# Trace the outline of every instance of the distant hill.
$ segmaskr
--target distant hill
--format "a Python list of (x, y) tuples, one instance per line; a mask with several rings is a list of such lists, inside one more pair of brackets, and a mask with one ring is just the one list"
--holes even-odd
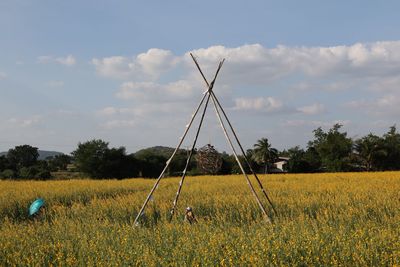
[[(61, 155), (65, 153), (54, 151), (48, 151), (42, 150), (38, 150), (39, 155), (38, 159), (40, 160), (44, 160), (48, 157), (53, 157), (57, 155)], [(8, 152), (0, 152), (0, 156), (7, 155)]]
[[(166, 158), (169, 158), (172, 154), (175, 149), (175, 148), (160, 146), (153, 146), (155, 147), (151, 147), (143, 149), (142, 149), (134, 153), (135, 156), (139, 156), (148, 153), (157, 154), (162, 156)], [(179, 152), (182, 153), (186, 153), (186, 150), (184, 149), (179, 149), (178, 153)]]

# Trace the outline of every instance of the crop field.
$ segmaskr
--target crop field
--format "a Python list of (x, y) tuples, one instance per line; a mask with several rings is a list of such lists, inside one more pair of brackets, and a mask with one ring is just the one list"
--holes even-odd
[[(147, 179), (110, 180), (22, 181), (0, 181), (0, 266), (48, 266), (52, 265), (73, 266), (217, 266), (269, 265), (300, 266), (318, 265), (323, 266), (337, 265), (352, 266), (400, 266), (400, 172), (384, 172), (380, 173), (345, 173), (286, 175), (262, 175), (261, 179), (279, 212), (275, 216), (266, 202), (273, 224), (266, 223), (242, 175), (187, 177), (179, 202), (176, 216), (171, 223), (166, 220), (179, 183), (179, 178), (164, 178), (146, 210), (141, 226), (134, 226), (135, 216), (154, 182)], [(39, 196), (46, 200), (46, 208), (42, 216), (33, 220), (28, 218), (27, 211), (30, 203)], [(192, 225), (183, 222), (185, 206), (192, 206), (199, 223)]]

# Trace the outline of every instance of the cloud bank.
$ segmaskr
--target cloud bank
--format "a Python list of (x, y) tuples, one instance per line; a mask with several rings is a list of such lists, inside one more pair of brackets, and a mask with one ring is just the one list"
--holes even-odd
[[(359, 43), (349, 46), (317, 47), (295, 47), (279, 46), (275, 48), (268, 48), (259, 44), (245, 45), (234, 48), (215, 46), (189, 51), (182, 55), (174, 55), (171, 51), (155, 48), (150, 49), (145, 52), (132, 57), (115, 56), (102, 58), (93, 58), (92, 62), (98, 74), (105, 77), (137, 82), (156, 81), (164, 74), (183, 66), (182, 75), (186, 79), (192, 79), (191, 75), (199, 76), (188, 53), (192, 53), (198, 58), (203, 69), (213, 74), (219, 60), (225, 58), (226, 62), (223, 68), (220, 83), (230, 86), (256, 85), (262, 87), (267, 86), (278, 79), (286, 79), (295, 77), (303, 82), (298, 85), (297, 89), (307, 89), (307, 80), (314, 80), (316, 86), (326, 90), (339, 90), (362, 80), (366, 79), (370, 81), (369, 87), (377, 89), (389, 86), (398, 86), (400, 80), (398, 76), (400, 69), (400, 41), (393, 42)], [(319, 79), (325, 79), (329, 82), (321, 84)]]
[[(222, 58), (226, 60), (216, 84), (215, 91), (221, 98), (228, 111), (242, 114), (248, 119), (240, 123), (250, 123), (252, 115), (259, 115), (255, 128), (262, 133), (261, 125), (268, 125), (275, 130), (277, 136), (284, 132), (286, 137), (296, 140), (298, 132), (292, 130), (296, 127), (310, 133), (318, 126), (329, 127), (336, 123), (340, 123), (354, 129), (367, 129), (378, 126), (382, 129), (397, 122), (400, 115), (400, 41), (379, 42), (325, 47), (300, 47), (280, 46), (269, 48), (259, 44), (250, 44), (237, 47), (214, 46), (191, 50), (179, 55), (169, 50), (154, 48), (134, 56), (113, 56), (101, 58), (93, 58), (91, 62), (99, 76), (117, 81), (121, 84), (115, 88), (114, 97), (121, 104), (102, 108), (96, 112), (101, 119), (103, 128), (110, 130), (117, 128), (140, 128), (142, 123), (158, 125), (159, 118), (172, 118), (180, 123), (186, 120), (205, 89), (203, 81), (192, 61), (189, 53), (193, 53), (197, 58), (207, 78), (211, 80), (218, 63)], [(175, 127), (184, 127), (178, 123)]]
[(99, 59), (94, 57), (91, 62), (95, 67), (98, 74), (105, 77), (116, 79), (155, 80), (162, 74), (166, 72), (178, 64), (179, 60), (179, 57), (174, 56), (171, 51), (161, 49), (153, 48), (145, 52), (133, 57), (113, 56)]

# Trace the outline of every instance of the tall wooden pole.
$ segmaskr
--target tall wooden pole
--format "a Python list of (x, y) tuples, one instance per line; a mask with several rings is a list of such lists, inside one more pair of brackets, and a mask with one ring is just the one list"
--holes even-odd
[[(265, 197), (271, 206), (275, 213), (276, 215), (277, 213), (276, 209), (275, 207), (265, 190), (259, 178), (254, 170), (251, 165), (241, 144), (239, 139), (231, 123), (222, 106), (219, 101), (216, 97), (214, 91), (210, 91), (213, 96), (213, 102), (217, 102), (216, 103), (220, 109), (232, 132), (245, 160), (250, 169), (250, 170), (255, 177), (258, 184)], [(207, 86), (209, 86), (209, 84), (202, 71), (197, 61), (191, 52), (190, 54), (194, 62)]]
[(169, 166), (173, 158), (181, 146), (193, 122), (207, 95), (208, 94), (204, 94), (198, 106), (195, 111), (191, 117), (189, 122), (185, 129), (183, 134), (179, 142), (170, 158), (166, 161), (166, 164), (164, 168), (154, 184), (150, 192), (144, 202), (140, 210), (135, 219), (134, 224), (137, 225), (139, 219), (143, 213), (150, 199), (164, 175), (165, 172)]
[(276, 209), (274, 205), (263, 186), (259, 178), (256, 173), (252, 167), (246, 154), (232, 125), (222, 106), (219, 101), (216, 97), (213, 91), (211, 93), (213, 96), (213, 98), (222, 112), (226, 121), (227, 121), (238, 145), (246, 162), (250, 169), (250, 170), (255, 177), (258, 184), (265, 197), (271, 206), (275, 214), (278, 214)]
[(215, 110), (221, 126), (225, 135), (226, 138), (234, 154), (236, 160), (248, 184), (252, 193), (256, 200), (260, 208), (265, 216), (264, 218), (268, 221), (266, 222), (271, 222), (271, 220), (268, 215), (266, 211), (264, 206), (260, 200), (250, 180), (241, 163), (239, 159), (235, 149), (229, 136), (227, 132), (216, 103), (216, 96), (211, 94)]
[(175, 198), (173, 202), (173, 206), (170, 213), (170, 218), (169, 220), (171, 221), (174, 215), (175, 211), (179, 198), (182, 188), (186, 175), (188, 167), (189, 164), (196, 144), (203, 121), (208, 105), (212, 90), (216, 79), (221, 68), (223, 64), (224, 60), (219, 63), (219, 64), (218, 68), (215, 74), (214, 78), (212, 82), (208, 87), (207, 94), (208, 95), (199, 124), (192, 146), (191, 150), (186, 163), (182, 176), (180, 180), (178, 189)]
[(218, 118), (226, 138), (233, 151), (236, 160), (254, 196), (264, 215), (266, 220), (270, 222), (270, 219), (266, 212), (266, 211), (255, 190), (239, 159), (230, 137), (227, 131), (220, 113), (221, 111), (231, 130), (240, 148), (245, 160), (256, 179), (264, 195), (272, 207), (276, 214), (276, 210), (272, 202), (268, 196), (261, 182), (251, 166), (236, 134), (233, 127), (219, 101), (212, 90), (219, 72), (223, 64), (224, 60), (221, 61), (215, 74), (214, 78), (211, 83), (208, 83), (195, 57), (190, 53), (191, 56), (203, 78), (206, 83), (208, 88), (191, 118), (178, 144), (170, 158), (167, 160), (166, 164), (147, 197), (135, 219), (134, 224), (137, 225), (139, 220), (158, 185), (163, 177), (172, 160), (182, 144), (194, 120), (205, 100), (207, 98), (196, 134), (193, 143), (192, 148), (188, 157), (184, 171), (180, 181), (171, 212), (170, 221), (174, 214), (186, 175), (189, 163), (193, 153), (208, 105), (210, 98), (211, 98)]

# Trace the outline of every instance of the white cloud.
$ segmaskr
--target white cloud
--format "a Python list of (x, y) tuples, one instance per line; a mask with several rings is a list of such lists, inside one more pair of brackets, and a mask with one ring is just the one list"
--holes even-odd
[[(189, 51), (182, 55), (174, 55), (171, 51), (154, 48), (133, 57), (114, 56), (91, 60), (98, 74), (110, 78), (144, 82), (155, 81), (163, 74), (173, 69), (178, 70), (183, 80), (197, 81), (201, 79), (189, 55), (190, 51), (196, 56), (207, 78), (213, 77), (218, 61), (225, 57), (226, 61), (216, 84), (234, 87), (247, 85), (256, 86), (265, 89), (277, 81), (292, 77), (301, 78), (299, 84), (307, 87), (306, 77), (312, 81), (311, 87), (321, 90), (346, 90), (354, 88), (363, 83), (368, 79), (373, 80), (378, 83), (390, 78), (397, 77), (400, 70), (400, 40), (390, 42), (358, 43), (348, 46), (316, 47), (298, 47), (278, 46), (274, 48), (268, 48), (258, 44), (245, 45), (233, 48), (222, 46), (215, 46)], [(183, 70), (178, 62), (185, 62)]]
[(105, 129), (110, 130), (118, 128), (130, 128), (134, 126), (136, 124), (134, 120), (111, 120), (102, 124), (101, 127)]
[(390, 116), (400, 116), (400, 95), (392, 94), (387, 94), (382, 96), (375, 99), (369, 100), (362, 99), (350, 101), (344, 104), (344, 106), (350, 108), (358, 110), (362, 110), (367, 113), (377, 116), (383, 116), (381, 117)]
[[(253, 45), (246, 45), (235, 48), (227, 48), (223, 46), (214, 46), (204, 49), (200, 49), (191, 51), (198, 59), (199, 62), (205, 72), (211, 72), (206, 76), (212, 76), (219, 60), (225, 57), (226, 61), (221, 71), (221, 83), (236, 84), (242, 85), (245, 84), (265, 84), (282, 77), (290, 73), (293, 67), (287, 59), (281, 50), (283, 48), (269, 49), (265, 48), (259, 44), (255, 44)], [(185, 56), (188, 67), (197, 73), (198, 72), (194, 68), (188, 53)]]
[(385, 95), (377, 100), (376, 105), (379, 107), (383, 107), (394, 106), (399, 107), (400, 101), (400, 100), (397, 96), (393, 95)]
[(73, 55), (69, 55), (65, 57), (55, 57), (47, 55), (45, 56), (40, 56), (37, 58), (37, 62), (41, 64), (57, 63), (60, 64), (67, 66), (72, 66), (76, 64), (76, 59)]
[(159, 76), (159, 74), (163, 72), (176, 65), (178, 59), (173, 55), (171, 51), (153, 48), (144, 53), (137, 55), (137, 62), (142, 68), (144, 72), (152, 76)]
[[(105, 120), (99, 124), (104, 130), (111, 130), (117, 128), (128, 128), (140, 125), (152, 125), (152, 127), (158, 127), (157, 125), (161, 123), (161, 118), (173, 114), (175, 119), (183, 114), (187, 115), (192, 107), (192, 95), (194, 91), (194, 87), (190, 83), (185, 80), (178, 80), (178, 81), (165, 84), (161, 84), (153, 82), (126, 82), (121, 85), (115, 96), (120, 99), (125, 100), (128, 105), (127, 107), (122, 107), (108, 106), (95, 112), (100, 120)], [(201, 97), (202, 91), (198, 89), (199, 97)], [(157, 116), (156, 122), (150, 118)]]
[(194, 90), (192, 85), (188, 82), (184, 80), (180, 80), (178, 81), (166, 84), (165, 85), (152, 82), (126, 82), (122, 84), (119, 90), (116, 94), (117, 97), (124, 100), (137, 99), (145, 99), (155, 101), (162, 99), (163, 101), (167, 100), (171, 101), (172, 100), (185, 98), (191, 96)]
[(23, 128), (27, 128), (38, 124), (42, 121), (42, 117), (38, 115), (36, 115), (26, 118), (16, 118), (14, 117), (7, 120), (8, 124), (13, 127)]
[(76, 58), (71, 55), (66, 56), (68, 57), (59, 57), (55, 59), (56, 61), (57, 62), (64, 65), (68, 66), (72, 66), (76, 64)]
[(107, 116), (115, 115), (118, 111), (118, 109), (114, 107), (106, 107), (102, 109), (98, 111), (97, 110), (97, 114)]
[(106, 77), (117, 78), (129, 77), (134, 71), (132, 70), (128, 59), (124, 57), (120, 56), (115, 56), (113, 57), (109, 57), (101, 59), (94, 58), (92, 61), (93, 65), (96, 67), (96, 71), (101, 75)]
[(51, 56), (40, 56), (37, 58), (37, 62), (43, 64), (47, 64), (53, 61), (53, 57)]
[[(241, 46), (236, 48), (227, 48), (223, 46), (214, 46), (204, 49), (200, 49), (191, 51), (198, 57), (201, 64), (206, 69), (214, 69), (217, 61), (226, 57), (227, 63), (222, 70), (224, 74), (224, 82), (238, 84), (256, 84), (265, 85), (275, 80), (291, 75), (297, 75), (301, 74), (310, 77), (335, 77), (340, 81), (343, 77), (350, 78), (385, 76), (396, 76), (400, 70), (400, 41), (393, 42), (379, 42), (367, 44), (362, 44), (358, 43), (351, 46), (319, 47), (295, 47), (279, 46), (275, 48), (267, 48), (258, 44)], [(188, 52), (185, 57), (187, 63), (191, 64)], [(334, 75), (341, 75), (340, 80)]]
[(130, 58), (121, 56), (113, 56), (100, 59), (96, 58), (92, 59), (92, 64), (95, 66), (97, 73), (103, 76), (116, 79), (128, 79), (155, 80), (162, 74), (168, 71), (179, 63), (179, 58), (173, 55), (171, 51), (162, 49), (152, 48), (145, 53), (141, 53), (135, 57)]
[(298, 108), (298, 111), (307, 115), (313, 115), (320, 114), (324, 112), (325, 112), (325, 107), (324, 105), (319, 103), (317, 103), (307, 106), (305, 106)]
[[(261, 114), (278, 114), (285, 122), (281, 123), (276, 117), (268, 124), (277, 129), (296, 127), (308, 133), (319, 126), (329, 128), (336, 123), (358, 127), (369, 124), (364, 113), (380, 115), (374, 120), (393, 121), (393, 115), (400, 115), (400, 96), (397, 92), (400, 85), (400, 41), (392, 42), (360, 43), (347, 46), (317, 47), (295, 47), (281, 46), (270, 48), (257, 44), (253, 44), (236, 47), (215, 46), (191, 51), (195, 54), (207, 78), (211, 80), (220, 59), (227, 58), (214, 88), (218, 96), (226, 89), (227, 94), (220, 98), (225, 107), (238, 111), (246, 111)], [(94, 58), (92, 62), (99, 75), (124, 81), (115, 93), (115, 97), (123, 101), (127, 107), (110, 106), (95, 112), (105, 129), (137, 127), (153, 127), (165, 121), (175, 120), (175, 124), (186, 121), (186, 115), (190, 114), (197, 99), (205, 89), (204, 84), (188, 53), (181, 55), (174, 55), (171, 51), (160, 49), (151, 49), (146, 52), (132, 57), (114, 56), (106, 58)], [(356, 99), (358, 100), (348, 103), (344, 107), (357, 109), (352, 111), (333, 109), (335, 105), (343, 108), (343, 99)], [(324, 116), (328, 105), (333, 107), (328, 116)], [(333, 120), (334, 113), (343, 120)], [(366, 100), (359, 100), (361, 94)], [(378, 95), (374, 101), (373, 95)], [(240, 90), (240, 96), (236, 93)]]
[(282, 102), (272, 97), (258, 97), (256, 98), (236, 98), (235, 101), (235, 105), (234, 109), (237, 110), (248, 110), (260, 112), (274, 112), (281, 111), (284, 107)]
[[(355, 88), (357, 88), (357, 83), (361, 83), (359, 79), (345, 79), (334, 81), (330, 81), (320, 80), (318, 79), (310, 81), (312, 79), (308, 79), (308, 81), (302, 81), (289, 86), (288, 89), (292, 91), (299, 92), (314, 91), (318, 91), (335, 92), (351, 90)], [(365, 78), (361, 81), (365, 82)]]
[(399, 75), (395, 75), (391, 77), (378, 78), (374, 79), (369, 85), (369, 88), (373, 91), (380, 92), (384, 91), (388, 92), (389, 91), (398, 92), (400, 88), (400, 77)]

